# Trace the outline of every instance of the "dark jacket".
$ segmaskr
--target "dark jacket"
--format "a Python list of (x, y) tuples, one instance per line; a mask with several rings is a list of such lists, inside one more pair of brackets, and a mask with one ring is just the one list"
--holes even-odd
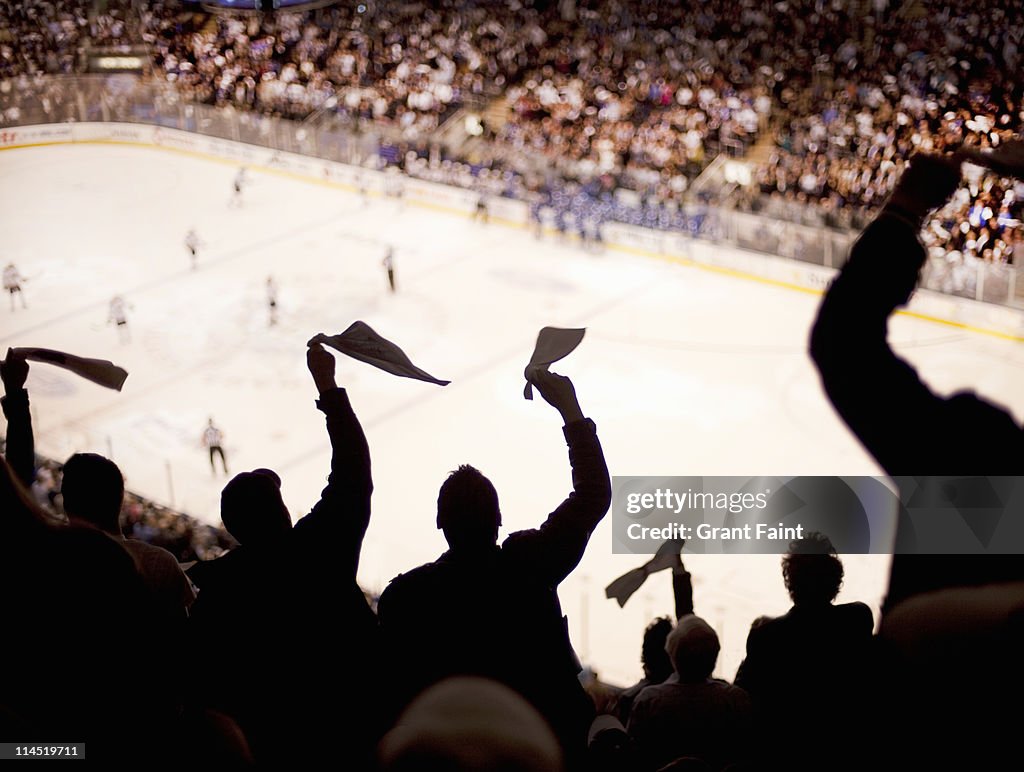
[(502, 544), (472, 551), (449, 550), (437, 560), (396, 577), (383, 592), (378, 607), (382, 630), (400, 686), (399, 702), (403, 703), (429, 685), (453, 674), (473, 674), (493, 678), (521, 692), (548, 719), (565, 743), (583, 743), (592, 708), (576, 677), (580, 667), (570, 644), (556, 589), (580, 561), (591, 534), (610, 506), (610, 479), (594, 424), (588, 419), (571, 423), (564, 428), (572, 469), (573, 491), (539, 528), (512, 533)]
[[(846, 424), (890, 476), (959, 475), (1019, 475), (1024, 469), (1024, 434), (1008, 411), (966, 391), (945, 398), (935, 394), (920, 378), (914, 368), (894, 353), (887, 341), (887, 321), (896, 308), (908, 302), (927, 254), (910, 222), (883, 212), (854, 243), (849, 260), (826, 293), (813, 329), (810, 350), (829, 399)], [(1024, 562), (1010, 556), (898, 555), (894, 558), (886, 608), (915, 593), (943, 587), (1024, 578)], [(902, 522), (896, 544), (905, 544), (913, 534)]]
[(936, 395), (920, 378), (914, 368), (894, 353), (887, 341), (887, 321), (897, 307), (908, 302), (927, 254), (909, 223), (883, 213), (864, 231), (852, 248), (850, 258), (826, 294), (813, 329), (810, 350), (831, 403), (868, 451), (890, 475), (1017, 475), (1024, 469), (1024, 434), (1008, 411), (969, 392), (961, 392), (947, 398)]
[(333, 451), (330, 476), (318, 503), (275, 545), (242, 546), (211, 563), (196, 565), (190, 573), (200, 590), (190, 621), (192, 644), (196, 650), (214, 652), (222, 667), (215, 676), (201, 675), (196, 694), (205, 702), (234, 716), (249, 736), (258, 759), (281, 760), (300, 749), (315, 753), (316, 744), (301, 742), (327, 731), (357, 759), (371, 750), (377, 726), (372, 700), (359, 697), (363, 710), (340, 716), (344, 696), (368, 691), (370, 675), (375, 671), (376, 620), (355, 579), (361, 546), (369, 522), (372, 487), (369, 452), (365, 436), (342, 388), (325, 393), (316, 405), (325, 413)]
[(861, 602), (836, 605), (827, 604), (793, 606), (786, 615), (756, 622), (748, 634), (746, 656), (737, 673), (736, 684), (746, 690), (756, 700), (780, 703), (790, 699), (800, 700), (808, 692), (827, 692), (835, 690), (841, 681), (849, 681), (851, 673), (859, 676), (865, 666), (873, 630), (873, 618), (869, 607)]
[(824, 758), (834, 759), (838, 769), (850, 760), (836, 757), (851, 753), (852, 747), (863, 748), (857, 743), (840, 752), (835, 744), (837, 727), (862, 727), (870, 712), (868, 700), (877, 697), (869, 689), (870, 678), (873, 674), (872, 613), (864, 603), (795, 605), (784, 616), (755, 622), (748, 635), (746, 655), (737, 672), (735, 684), (749, 693), (755, 708), (759, 753), (776, 764), (786, 762), (794, 767), (814, 768)]
[(697, 683), (681, 683), (674, 674), (664, 683), (647, 687), (637, 696), (628, 726), (629, 734), (637, 745), (644, 767), (652, 770), (659, 769), (680, 757), (695, 757), (703, 760), (715, 769), (720, 769), (731, 763), (744, 760), (749, 752), (752, 724), (751, 700), (744, 690), (721, 680), (709, 678)]

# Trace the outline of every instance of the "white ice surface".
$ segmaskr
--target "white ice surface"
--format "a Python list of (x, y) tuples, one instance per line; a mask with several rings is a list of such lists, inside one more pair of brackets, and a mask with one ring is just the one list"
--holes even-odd
[[(535, 241), (527, 232), (386, 201), (363, 205), (356, 194), (255, 170), (241, 209), (228, 208), (235, 167), (150, 148), (63, 146), (0, 152), (0, 262), (15, 261), (24, 277), (28, 311), (0, 305), (0, 345), (46, 346), (115, 360), (131, 373), (122, 394), (106, 391), (53, 368), (33, 364), (29, 382), (39, 451), (61, 459), (78, 450), (110, 453), (123, 470), (130, 488), (214, 523), (223, 477), (213, 477), (199, 438), (210, 415), (224, 431), (232, 472), (266, 465), (280, 472), (289, 509), (299, 517), (316, 501), (329, 467), (329, 446), (304, 361), (305, 341), (316, 332), (336, 333), (360, 318), (401, 345), (423, 369), (454, 382), (447, 389), (393, 377), (352, 360), (338, 359), (338, 371), (370, 439), (375, 487), (372, 521), (362, 553), (360, 581), (378, 591), (398, 572), (435, 558), (446, 546), (433, 524), (437, 489), (449, 470), (471, 462), (495, 481), (505, 519), (503, 532), (538, 525), (571, 489), (558, 415), (541, 400), (524, 401), (522, 371), (540, 326), (587, 326), (584, 344), (557, 369), (573, 377), (585, 413), (595, 419), (613, 475), (776, 475), (877, 474), (878, 469), (844, 428), (825, 399), (805, 349), (818, 297), (758, 282), (611, 252), (596, 257), (569, 245)], [(577, 651), (608, 680), (625, 684), (638, 678), (641, 634), (651, 617), (672, 612), (669, 576), (658, 575), (622, 610), (602, 595), (605, 584), (641, 560), (611, 554), (610, 526), (600, 525), (580, 566), (559, 591)], [(967, 386), (1024, 412), (1024, 346), (915, 319), (899, 318), (892, 324), (892, 338), (932, 385), (942, 393)], [(718, 673), (731, 679), (740, 660), (749, 624), (756, 615), (784, 613), (788, 605), (775, 556), (691, 556), (696, 608), (719, 631), (723, 646)], [(889, 567), (885, 556), (846, 557), (847, 579), (839, 600), (863, 599), (877, 609)], [(117, 293), (130, 304), (131, 343), (123, 344), (106, 320), (109, 301)], [(268, 274), (278, 283), (280, 324), (269, 328), (264, 293)], [(387, 244), (394, 245), (399, 293), (389, 294), (381, 261)], [(196, 272), (191, 270), (183, 238), (193, 226), (205, 242)]]

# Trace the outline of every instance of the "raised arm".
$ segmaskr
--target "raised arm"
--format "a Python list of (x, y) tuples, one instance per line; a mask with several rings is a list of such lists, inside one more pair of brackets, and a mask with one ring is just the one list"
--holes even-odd
[(529, 379), (546, 401), (558, 410), (565, 424), (563, 430), (569, 451), (573, 489), (568, 496), (538, 529), (519, 532), (511, 535), (504, 543), (503, 549), (529, 563), (535, 576), (555, 585), (567, 576), (580, 561), (591, 534), (608, 510), (611, 500), (611, 485), (607, 467), (593, 421), (584, 417), (571, 382), (568, 378), (542, 369), (530, 373)]
[(345, 390), (336, 384), (334, 357), (318, 344), (311, 344), (307, 352), (307, 364), (319, 394), (316, 405), (326, 416), (326, 424), (332, 447), (331, 471), (320, 499), (311, 512), (296, 524), (296, 529), (314, 545), (330, 551), (349, 566), (354, 577), (357, 567), (362, 540), (369, 523), (372, 486), (369, 449), (363, 430), (352, 408)]
[(680, 557), (675, 555), (676, 563), (672, 568), (672, 580), (676, 620), (680, 619), (684, 616), (694, 613), (692, 578), (690, 573), (684, 567)]
[(24, 357), (9, 348), (6, 357), (0, 364), (0, 378), (4, 384), (5, 396), (0, 401), (7, 420), (6, 445), (6, 458), (16, 476), (26, 487), (30, 487), (35, 479), (34, 437), (32, 428), (28, 393), (24, 387), (30, 367)]
[(968, 468), (958, 468), (957, 459), (978, 449), (970, 439), (991, 436), (993, 428), (1014, 432), (1018, 430), (1006, 413), (972, 395), (963, 394), (947, 400), (933, 393), (910, 364), (895, 355), (887, 341), (887, 321), (895, 309), (908, 302), (927, 254), (917, 236), (928, 213), (946, 201), (958, 185), (961, 165), (956, 157), (916, 155), (880, 214), (853, 245), (850, 258), (825, 295), (812, 331), (810, 350), (827, 394), (839, 415), (889, 474), (967, 474)]

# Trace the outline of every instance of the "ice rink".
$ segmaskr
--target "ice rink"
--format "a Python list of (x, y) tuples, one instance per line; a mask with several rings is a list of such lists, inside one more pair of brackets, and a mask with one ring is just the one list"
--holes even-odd
[[(360, 318), (404, 348), (418, 366), (453, 383), (445, 388), (390, 376), (354, 360), (338, 359), (338, 371), (367, 433), (373, 458), (373, 518), (362, 554), (360, 581), (379, 591), (394, 574), (439, 556), (446, 544), (434, 525), (436, 491), (450, 469), (472, 462), (493, 480), (501, 497), (506, 532), (538, 525), (570, 490), (569, 467), (557, 413), (541, 400), (524, 401), (522, 372), (541, 326), (588, 327), (583, 345), (556, 369), (572, 377), (585, 413), (596, 421), (612, 475), (872, 475), (879, 471), (833, 414), (806, 353), (806, 339), (819, 297), (758, 281), (611, 251), (596, 255), (503, 225), (471, 223), (466, 217), (384, 199), (364, 202), (354, 192), (265, 170), (252, 169), (242, 208), (228, 207), (236, 166), (159, 149), (78, 144), (0, 152), (0, 263), (14, 262), (24, 277), (28, 310), (0, 307), (0, 346), (47, 346), (116, 361), (131, 373), (122, 393), (107, 391), (46, 365), (33, 365), (29, 380), (39, 452), (62, 460), (77, 450), (110, 454), (123, 470), (129, 488), (214, 523), (223, 476), (213, 476), (200, 437), (209, 416), (224, 430), (231, 472), (265, 466), (280, 472), (286, 501), (297, 518), (315, 502), (329, 468), (329, 446), (304, 358), (306, 340), (317, 332), (336, 333)], [(583, 562), (559, 592), (577, 650), (606, 680), (627, 685), (638, 677), (641, 634), (651, 617), (672, 612), (669, 575), (654, 576), (623, 610), (603, 595), (605, 584), (644, 559), (612, 555), (609, 522), (597, 529)], [(939, 392), (971, 387), (1024, 415), (1024, 348), (1021, 344), (902, 316), (892, 324), (892, 339)], [(718, 674), (733, 677), (752, 618), (788, 609), (777, 557), (691, 556), (696, 608), (719, 631), (723, 647)], [(850, 556), (841, 600), (864, 599), (876, 608), (885, 588), (888, 558)], [(109, 300), (118, 293), (128, 302), (131, 341), (123, 344), (107, 319)], [(264, 281), (272, 274), (279, 289), (279, 324), (269, 326)], [(390, 295), (381, 261), (388, 245), (394, 246), (398, 292)], [(192, 226), (205, 243), (192, 271), (183, 239)]]

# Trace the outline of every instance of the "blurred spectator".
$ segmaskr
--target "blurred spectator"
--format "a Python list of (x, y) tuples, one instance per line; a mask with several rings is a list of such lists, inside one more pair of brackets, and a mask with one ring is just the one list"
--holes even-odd
[(386, 772), (489, 772), (496, 769), (505, 772), (558, 772), (563, 769), (561, 750), (557, 739), (541, 715), (520, 695), (499, 683), (480, 678), (457, 677), (445, 680), (428, 689), (413, 701), (380, 744), (380, 769)]
[[(792, 543), (782, 562), (783, 580), (794, 605), (785, 616), (757, 619), (748, 634), (746, 654), (734, 681), (751, 695), (757, 712), (760, 752), (780, 764), (808, 764), (833, 747), (831, 733), (835, 725), (855, 725), (865, 711), (866, 681), (870, 671), (869, 657), (873, 622), (870, 609), (864, 603), (833, 604), (843, 581), (844, 569), (830, 541), (819, 533)], [(801, 742), (795, 745), (787, 734), (795, 726), (801, 727)]]
[[(660, 617), (649, 624), (644, 633), (641, 654), (644, 675), (642, 679), (619, 694), (615, 713), (624, 726), (628, 723), (634, 699), (648, 686), (663, 683), (674, 673), (674, 666), (665, 646), (667, 638), (673, 629), (673, 622), (667, 617)], [(659, 551), (657, 556), (643, 568), (661, 569), (659, 559), (664, 552), (672, 571), (672, 580), (676, 621), (694, 613), (692, 580), (689, 572), (685, 570), (680, 555), (684, 541), (667, 541)], [(624, 601), (620, 599), (620, 605), (624, 605)]]
[(656, 770), (682, 757), (692, 757), (705, 761), (716, 770), (745, 759), (750, 750), (752, 723), (750, 699), (745, 691), (722, 680), (711, 678), (720, 649), (717, 633), (702, 619), (691, 614), (682, 617), (666, 639), (665, 646), (675, 672), (666, 682), (646, 687), (635, 700), (627, 728), (647, 769)]

